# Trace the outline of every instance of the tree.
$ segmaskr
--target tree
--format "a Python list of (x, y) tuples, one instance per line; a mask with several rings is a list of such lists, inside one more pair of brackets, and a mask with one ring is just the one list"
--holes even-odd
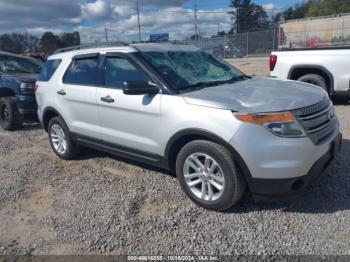
[(199, 35), (195, 35), (195, 34), (191, 36), (190, 39), (190, 40), (195, 41), (193, 40), (201, 39), (201, 36)]
[(219, 31), (218, 33), (217, 31), (217, 36), (225, 36), (226, 32), (224, 31)]
[(0, 36), (0, 50), (21, 54), (27, 52), (35, 52), (38, 50), (39, 46), (39, 39), (36, 37), (27, 33), (23, 34), (15, 33), (11, 33), (13, 34), (4, 34)]
[(61, 48), (60, 41), (60, 37), (51, 32), (45, 32), (42, 36), (40, 41), (41, 51), (47, 53), (51, 53), (56, 50), (60, 48)]
[(40, 47), (40, 39), (37, 37), (27, 33), (23, 36), (25, 36), (25, 48), (26, 52), (29, 52), (34, 53), (39, 51)]
[(63, 47), (67, 47), (76, 45), (80, 45), (80, 36), (79, 32), (76, 32), (76, 31), (72, 33), (63, 33), (61, 36), (61, 46)]
[(64, 33), (61, 35), (55, 35), (54, 33), (50, 32), (45, 32), (41, 38), (40, 43), (42, 53), (43, 52), (47, 53), (51, 53), (60, 48), (63, 48), (76, 45), (80, 45), (80, 36), (79, 32), (68, 33)]
[(306, 14), (307, 17), (325, 16), (337, 14), (342, 13), (346, 13), (350, 12), (350, 1), (348, 0), (323, 0), (323, 1), (311, 3)]
[(76, 45), (80, 45), (80, 36), (79, 32), (68, 33), (64, 33), (61, 35), (56, 35), (51, 32), (45, 32), (40, 39), (36, 36), (26, 33), (22, 34), (18, 33), (6, 34), (0, 35), (0, 50), (19, 54), (28, 53), (26, 52), (33, 53), (40, 51), (47, 53), (51, 53), (57, 49), (71, 46)]
[(313, 3), (309, 0), (300, 4), (295, 4), (295, 5), (290, 7), (283, 12), (276, 15), (276, 17), (282, 18), (286, 20), (300, 19), (305, 18), (310, 6)]
[(234, 9), (233, 11), (228, 13), (233, 15), (235, 19), (235, 26), (231, 29), (230, 33), (236, 32), (237, 33), (244, 33), (250, 31), (257, 31), (265, 29), (269, 27), (269, 23), (268, 16), (266, 12), (262, 7), (251, 2), (251, 0), (231, 0), (230, 7)]

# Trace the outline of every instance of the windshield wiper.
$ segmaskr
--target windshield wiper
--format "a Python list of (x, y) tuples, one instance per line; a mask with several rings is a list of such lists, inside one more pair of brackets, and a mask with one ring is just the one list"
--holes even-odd
[(214, 86), (216, 85), (220, 85), (222, 81), (211, 81), (207, 82), (198, 82), (194, 84), (189, 85), (179, 88), (178, 89), (178, 90), (191, 89), (200, 89), (206, 87)]
[(250, 76), (244, 75), (238, 75), (240, 76), (236, 76), (228, 80), (211, 81), (205, 82), (198, 82), (194, 84), (185, 86), (180, 88), (178, 88), (178, 90), (191, 89), (199, 89), (212, 86), (220, 85), (228, 83), (232, 83), (236, 82), (240, 80), (243, 81), (251, 78)]
[(244, 81), (245, 80), (250, 79), (253, 77), (246, 75), (238, 75), (240, 76), (236, 76), (228, 80), (223, 81), (221, 82), (228, 83), (232, 83), (240, 80)]

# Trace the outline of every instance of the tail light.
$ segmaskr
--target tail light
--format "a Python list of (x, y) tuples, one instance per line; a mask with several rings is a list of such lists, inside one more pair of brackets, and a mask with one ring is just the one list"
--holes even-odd
[(33, 88), (34, 92), (36, 92), (38, 90), (39, 86), (38, 84), (35, 84)]
[(277, 56), (275, 55), (270, 55), (269, 63), (270, 71), (274, 71), (275, 66), (277, 62)]

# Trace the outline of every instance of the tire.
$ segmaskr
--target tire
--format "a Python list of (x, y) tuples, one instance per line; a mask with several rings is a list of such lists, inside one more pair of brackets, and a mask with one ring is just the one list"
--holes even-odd
[[(203, 140), (196, 140), (185, 145), (180, 151), (177, 157), (176, 164), (176, 172), (180, 185), (188, 197), (196, 204), (207, 209), (218, 211), (223, 211), (233, 206), (240, 200), (246, 189), (246, 182), (242, 175), (238, 172), (231, 154), (226, 148), (214, 142)], [(202, 166), (206, 159), (210, 159), (208, 167), (217, 165), (211, 175), (206, 172), (200, 172), (201, 176), (200, 178), (194, 173), (198, 173), (198, 169), (193, 168), (193, 164), (188, 164), (192, 161), (193, 157), (202, 162)], [(198, 179), (204, 181), (206, 181), (191, 187), (187, 183), (197, 183)], [(222, 191), (220, 192), (219, 187), (215, 187), (212, 183), (214, 182), (218, 185), (224, 185)], [(203, 186), (206, 182), (205, 193), (203, 196)], [(197, 176), (192, 178), (188, 174), (195, 176)], [(210, 186), (212, 194), (210, 198)], [(200, 165), (197, 164), (194, 166), (198, 167)]]
[[(78, 144), (73, 141), (71, 137), (69, 129), (64, 121), (61, 117), (55, 117), (49, 120), (48, 131), (50, 144), (52, 148), (56, 155), (62, 159), (66, 160), (70, 160), (74, 158), (77, 154), (79, 152), (79, 148)], [(58, 146), (61, 142), (61, 147)]]
[(303, 76), (296, 80), (300, 81), (316, 85), (320, 87), (326, 91), (328, 94), (329, 92), (329, 88), (327, 84), (327, 82), (325, 78), (319, 75), (315, 74), (308, 74)]
[(13, 97), (4, 97), (0, 99), (0, 125), (4, 130), (9, 131), (13, 131), (22, 126), (23, 122), (23, 117), (19, 112), (17, 106), (16, 99)]

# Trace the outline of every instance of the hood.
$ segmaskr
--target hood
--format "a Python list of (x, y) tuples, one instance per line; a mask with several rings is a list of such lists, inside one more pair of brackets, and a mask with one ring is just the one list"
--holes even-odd
[(232, 110), (237, 112), (250, 113), (276, 112), (283, 111), (287, 111), (301, 108), (318, 103), (324, 99), (327, 93), (319, 87), (309, 84), (300, 82), (285, 80), (279, 80), (264, 78), (254, 78), (248, 80), (216, 86), (204, 88), (197, 91), (181, 94), (187, 103), (195, 105), (211, 107)]
[(13, 80), (21, 82), (31, 83), (35, 83), (38, 77), (38, 74), (32, 73), (10, 73), (5, 74), (2, 74), (1, 77), (6, 79), (9, 80)]

